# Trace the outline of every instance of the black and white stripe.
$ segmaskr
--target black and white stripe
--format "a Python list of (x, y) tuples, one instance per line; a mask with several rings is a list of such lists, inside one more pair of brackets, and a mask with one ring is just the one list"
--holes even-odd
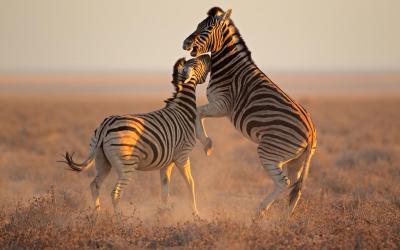
[(196, 56), (203, 53), (211, 52), (211, 77), (207, 90), (208, 104), (198, 108), (198, 120), (196, 130), (198, 138), (203, 144), (208, 155), (211, 151), (211, 140), (204, 131), (203, 119), (207, 117), (228, 117), (237, 129), (241, 131), (243, 135), (258, 144), (258, 154), (262, 164), (274, 181), (275, 185), (274, 190), (265, 198), (260, 207), (260, 211), (266, 210), (279, 195), (288, 188), (290, 182), (292, 182), (290, 197), (290, 213), (294, 210), (301, 194), (300, 189), (309, 169), (309, 164), (316, 147), (316, 131), (309, 114), (304, 108), (285, 93), (258, 68), (251, 58), (251, 54), (234, 23), (230, 18), (231, 10), (225, 12), (217, 6), (209, 10), (207, 18), (200, 23), (195, 31), (184, 42), (182, 47), (186, 50), (191, 50), (191, 55)]
[(175, 90), (173, 97), (167, 100), (165, 108), (145, 114), (116, 116), (111, 116), (105, 119), (95, 131), (90, 144), (90, 151), (88, 159), (82, 164), (75, 163), (72, 159), (72, 155), (66, 153), (66, 163), (74, 170), (80, 171), (92, 164), (95, 158), (97, 174), (91, 185), (92, 193), (96, 208), (99, 209), (99, 188), (110, 171), (111, 167), (115, 168), (118, 174), (118, 180), (112, 192), (112, 198), (116, 215), (120, 214), (118, 202), (123, 188), (127, 185), (133, 172), (140, 170), (144, 171), (159, 170), (162, 184), (162, 200), (165, 206), (168, 198), (168, 191), (171, 172), (174, 165), (178, 168), (186, 180), (192, 195), (193, 212), (197, 214), (194, 190), (194, 184), (190, 169), (189, 155), (195, 144), (196, 97), (195, 93), (196, 85), (204, 82), (210, 69), (210, 58), (207, 54), (187, 61), (183, 57), (174, 64), (173, 83)]

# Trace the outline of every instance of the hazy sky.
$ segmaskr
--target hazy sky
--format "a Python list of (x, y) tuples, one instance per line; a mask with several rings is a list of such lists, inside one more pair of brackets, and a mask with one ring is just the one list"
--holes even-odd
[(232, 17), (252, 52), (254, 60), (261, 68), (271, 71), (400, 71), (400, 0), (333, 0), (217, 1), (177, 1), (57, 0), (0, 0), (0, 72), (17, 72), (100, 71), (160, 71), (169, 72), (176, 58), (190, 55), (182, 49), (182, 42), (205, 16), (209, 8), (217, 5), (224, 9), (233, 8)]

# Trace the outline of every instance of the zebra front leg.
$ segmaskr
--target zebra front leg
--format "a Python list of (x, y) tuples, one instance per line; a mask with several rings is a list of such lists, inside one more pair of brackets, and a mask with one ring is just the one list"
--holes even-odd
[(279, 154), (275, 154), (276, 152), (272, 153), (269, 151), (274, 150), (267, 144), (260, 144), (258, 148), (258, 154), (262, 165), (272, 179), (274, 183), (273, 189), (263, 200), (260, 205), (258, 212), (259, 216), (262, 216), (270, 207), (275, 200), (285, 191), (286, 191), (290, 183), (289, 179), (285, 176), (282, 170), (283, 163)]
[(207, 136), (204, 126), (204, 117), (203, 112), (202, 110), (204, 106), (202, 106), (197, 109), (196, 126), (196, 137), (203, 145), (204, 150), (207, 156), (210, 156), (212, 152), (212, 143), (211, 139)]
[(212, 140), (208, 137), (204, 127), (204, 119), (208, 117), (221, 117), (226, 115), (226, 109), (224, 104), (221, 100), (221, 102), (215, 102), (204, 105), (197, 108), (196, 127), (196, 137), (203, 145), (205, 152), (207, 156), (210, 156), (212, 152)]
[(190, 193), (191, 193), (192, 211), (194, 216), (198, 217), (198, 213), (195, 195), (195, 186), (193, 178), (191, 174), (190, 161), (188, 157), (187, 160), (181, 163), (176, 163), (177, 166), (181, 174), (184, 178), (185, 180)]
[(160, 170), (161, 191), (161, 197), (162, 209), (167, 209), (168, 207), (169, 191), (169, 187), (170, 183), (171, 175), (174, 165), (174, 163), (172, 163), (167, 166), (161, 169)]
[(110, 172), (111, 167), (104, 155), (103, 150), (98, 150), (96, 154), (95, 164), (96, 170), (96, 176), (95, 178), (90, 185), (91, 189), (92, 196), (95, 206), (95, 212), (99, 212), (100, 208), (99, 192), (101, 185)]

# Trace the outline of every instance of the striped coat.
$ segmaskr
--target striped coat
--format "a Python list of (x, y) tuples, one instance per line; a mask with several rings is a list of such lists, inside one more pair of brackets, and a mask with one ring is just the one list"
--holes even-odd
[(207, 90), (208, 104), (198, 108), (197, 137), (203, 144), (207, 154), (211, 154), (212, 142), (205, 132), (203, 125), (204, 118), (211, 117), (227, 117), (232, 123), (245, 137), (258, 144), (258, 155), (263, 166), (274, 181), (274, 189), (265, 198), (260, 206), (259, 212), (267, 210), (276, 198), (287, 189), (290, 189), (289, 211), (293, 212), (300, 197), (302, 184), (309, 170), (309, 164), (316, 147), (316, 131), (309, 113), (299, 104), (282, 90), (263, 73), (252, 60), (251, 54), (237, 28), (230, 18), (231, 10), (225, 12), (216, 6), (208, 11), (208, 16), (199, 24), (197, 28), (183, 43), (183, 48), (190, 51), (193, 57), (203, 53), (211, 52), (211, 77)]
[(67, 152), (64, 160), (73, 170), (80, 171), (88, 167), (95, 161), (97, 175), (91, 184), (91, 188), (96, 210), (100, 208), (99, 195), (99, 188), (112, 167), (117, 171), (118, 179), (112, 192), (113, 203), (116, 214), (120, 215), (119, 201), (122, 190), (128, 183), (132, 174), (137, 170), (145, 171), (160, 170), (160, 175), (162, 186), (161, 194), (163, 203), (166, 207), (169, 193), (169, 185), (172, 168), (176, 166), (183, 175), (192, 194), (192, 207), (194, 215), (198, 213), (195, 200), (194, 183), (190, 170), (189, 155), (195, 144), (196, 97), (195, 93), (196, 85), (204, 82), (210, 68), (210, 58), (207, 54), (187, 61), (183, 58), (174, 64), (173, 83), (175, 90), (174, 96), (167, 100), (165, 108), (145, 114), (114, 116), (107, 117), (95, 131), (91, 140), (89, 157), (85, 162), (78, 164), (72, 160), (72, 156)]

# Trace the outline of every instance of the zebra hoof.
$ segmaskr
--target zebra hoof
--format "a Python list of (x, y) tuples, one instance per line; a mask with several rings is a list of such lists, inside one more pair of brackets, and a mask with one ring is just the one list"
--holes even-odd
[(283, 176), (281, 180), (282, 183), (287, 187), (291, 186), (290, 185), (290, 179), (288, 177), (284, 176)]
[(192, 214), (194, 221), (201, 221), (201, 219), (198, 212), (193, 212)]
[(101, 209), (100, 210), (100, 205), (96, 205), (94, 209), (93, 210), (93, 214), (98, 215), (100, 213)]
[(212, 140), (209, 138), (208, 137), (205, 146), (204, 144), (204, 149), (207, 156), (210, 156), (212, 153)]
[(266, 211), (264, 210), (259, 210), (259, 212), (258, 210), (254, 216), (253, 216), (251, 220), (252, 220), (252, 223), (257, 223), (263, 219), (266, 215)]
[(172, 205), (166, 206), (168, 205), (165, 205), (161, 206), (157, 209), (157, 213), (160, 215), (164, 215), (171, 214), (173, 212), (174, 208)]

